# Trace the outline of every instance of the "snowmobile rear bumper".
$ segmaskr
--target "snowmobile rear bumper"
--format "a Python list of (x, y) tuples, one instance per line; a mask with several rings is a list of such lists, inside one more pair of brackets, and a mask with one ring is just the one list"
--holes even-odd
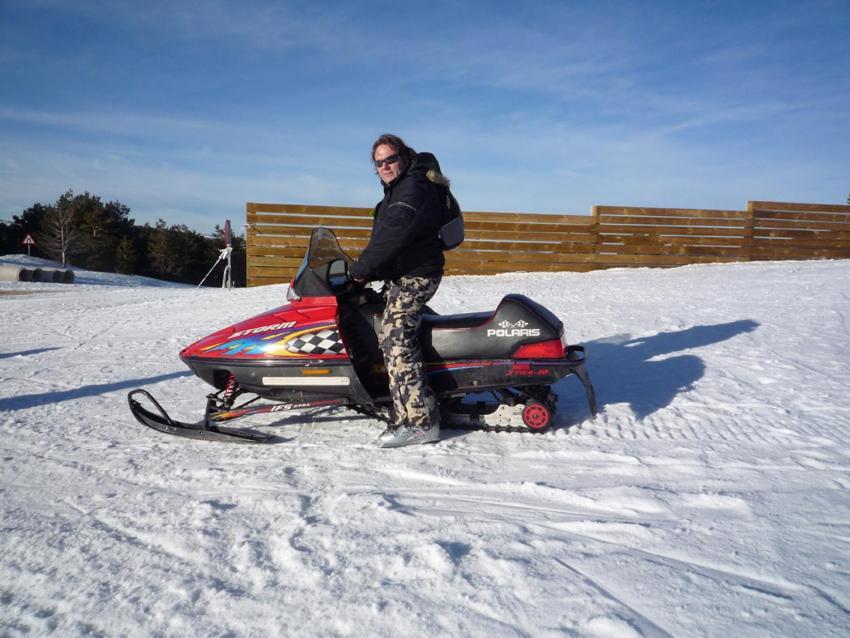
[(568, 366), (579, 379), (583, 386), (585, 391), (589, 409), (592, 415), (596, 415), (598, 410), (594, 389), (585, 365), (586, 359), (585, 348), (582, 346), (572, 345), (565, 348), (565, 356), (568, 362)]

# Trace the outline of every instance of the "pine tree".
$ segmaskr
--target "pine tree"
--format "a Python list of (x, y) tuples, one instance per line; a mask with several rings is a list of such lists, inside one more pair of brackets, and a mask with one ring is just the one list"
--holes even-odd
[(154, 229), (151, 233), (148, 243), (148, 257), (151, 268), (158, 276), (169, 277), (178, 276), (183, 269), (182, 260), (171, 232), (163, 219), (159, 219)]
[(115, 268), (118, 273), (130, 275), (134, 274), (138, 260), (138, 256), (133, 243), (129, 237), (125, 236), (119, 241), (115, 255)]

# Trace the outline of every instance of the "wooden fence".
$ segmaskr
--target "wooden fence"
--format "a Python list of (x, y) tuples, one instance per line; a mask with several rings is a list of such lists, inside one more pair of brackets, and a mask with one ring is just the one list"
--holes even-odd
[[(697, 263), (790, 259), (850, 258), (850, 206), (750, 201), (745, 211), (595, 206), (591, 216), (474, 212), (465, 212), (466, 241), (458, 248), (447, 253), (446, 274), (487, 274), (522, 271), (585, 271), (614, 267), (665, 267)], [(324, 226), (333, 228), (343, 248), (355, 257), (366, 246), (370, 234), (372, 209), (299, 205), (247, 203), (247, 281), (249, 286), (289, 282), (299, 265), (313, 227)]]

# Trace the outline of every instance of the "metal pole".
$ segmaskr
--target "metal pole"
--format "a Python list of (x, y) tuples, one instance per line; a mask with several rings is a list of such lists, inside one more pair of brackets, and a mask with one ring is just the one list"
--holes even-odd
[(232, 257), (231, 257), (233, 242), (231, 221), (228, 218), (225, 222), (225, 245), (228, 251), (227, 254), (227, 262), (223, 276), (222, 282), (222, 286), (227, 288), (228, 290), (232, 289)]
[(197, 287), (201, 287), (213, 271), (220, 261), (226, 261), (226, 264), (229, 260), (229, 256), (232, 248), (228, 247), (221, 250), (219, 255), (216, 261), (198, 285)]

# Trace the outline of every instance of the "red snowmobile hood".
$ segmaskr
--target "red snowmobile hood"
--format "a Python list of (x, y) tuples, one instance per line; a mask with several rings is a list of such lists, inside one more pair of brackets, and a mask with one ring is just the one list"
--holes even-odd
[(272, 360), (315, 357), (319, 355), (323, 358), (346, 358), (336, 323), (337, 306), (336, 297), (315, 297), (289, 303), (222, 329), (199, 340), (182, 350), (179, 356), (185, 361), (201, 359), (219, 359), (255, 361), (265, 359)]

